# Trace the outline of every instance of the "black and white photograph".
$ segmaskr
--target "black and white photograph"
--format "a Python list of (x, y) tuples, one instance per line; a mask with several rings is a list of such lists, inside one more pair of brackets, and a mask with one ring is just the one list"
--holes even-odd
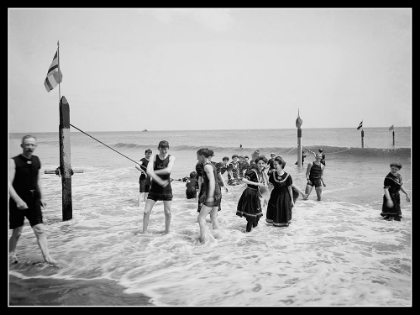
[(8, 57), (8, 228), (8, 307), (138, 307), (145, 308), (188, 307), (218, 308), (277, 307), (413, 307), (412, 253), (412, 143), (413, 11), (411, 7), (315, 8), (147, 7), (107, 8), (63, 8), (9, 7), (7, 11)]

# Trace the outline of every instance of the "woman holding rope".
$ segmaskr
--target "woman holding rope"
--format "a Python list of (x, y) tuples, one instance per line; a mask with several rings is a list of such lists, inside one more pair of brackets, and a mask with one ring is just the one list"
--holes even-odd
[(170, 180), (170, 175), (175, 161), (175, 157), (168, 154), (169, 144), (166, 140), (160, 141), (158, 146), (159, 154), (154, 156), (147, 166), (147, 174), (152, 178), (152, 182), (145, 206), (143, 221), (143, 234), (147, 234), (147, 229), (151, 211), (157, 200), (162, 200), (164, 204), (165, 224), (165, 234), (169, 233), (171, 217), (172, 190)]

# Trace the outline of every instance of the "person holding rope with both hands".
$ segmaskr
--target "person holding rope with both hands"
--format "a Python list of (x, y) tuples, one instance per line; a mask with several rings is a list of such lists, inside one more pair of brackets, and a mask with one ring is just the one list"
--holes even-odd
[(165, 224), (165, 234), (169, 233), (171, 218), (172, 190), (170, 180), (170, 175), (175, 161), (175, 157), (168, 154), (169, 144), (166, 140), (160, 141), (158, 146), (159, 154), (154, 156), (147, 166), (147, 174), (151, 177), (152, 181), (151, 187), (146, 201), (143, 219), (143, 234), (147, 234), (147, 229), (151, 211), (157, 200), (162, 200), (164, 204)]

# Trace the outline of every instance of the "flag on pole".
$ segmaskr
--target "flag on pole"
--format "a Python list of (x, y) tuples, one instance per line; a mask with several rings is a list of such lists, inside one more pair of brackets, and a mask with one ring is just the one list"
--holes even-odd
[(45, 78), (44, 85), (47, 91), (48, 92), (49, 92), (56, 87), (58, 83), (62, 82), (62, 74), (59, 68), (58, 61), (58, 51), (56, 51), (52, 62), (48, 70), (47, 77)]
[(389, 131), (394, 130), (394, 126), (393, 124), (390, 128), (389, 126)]
[(364, 121), (360, 122), (359, 127), (358, 125), (357, 130), (361, 129), (362, 128), (362, 124), (363, 122)]

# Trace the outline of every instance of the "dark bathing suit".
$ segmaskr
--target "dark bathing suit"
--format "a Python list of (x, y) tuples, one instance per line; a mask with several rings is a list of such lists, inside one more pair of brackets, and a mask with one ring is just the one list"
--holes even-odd
[(186, 184), (186, 193), (187, 199), (191, 199), (196, 198), (197, 194), (198, 184), (198, 182), (196, 178), (191, 178), (189, 182), (187, 183)]
[(322, 164), (318, 165), (314, 163), (313, 163), (310, 171), (309, 178), (309, 179), (311, 183), (308, 182), (308, 185), (318, 187), (322, 186), (321, 179), (322, 168), (321, 167)]
[[(203, 166), (203, 172), (202, 176), (204, 181), (205, 191), (201, 197), (200, 198), (200, 203), (204, 204), (205, 206), (212, 207), (218, 207), (220, 204), (222, 198), (221, 191), (217, 177), (217, 171), (216, 167), (213, 163), (209, 162)], [(214, 195), (214, 200), (213, 204), (207, 204), (206, 202), (207, 196), (209, 193), (208, 188), (209, 190), (209, 177), (208, 179), (207, 174), (204, 170), (204, 166), (206, 165), (211, 165), (212, 167), (215, 184), (214, 192), (213, 197)]]
[(31, 227), (40, 223), (43, 223), (40, 200), (40, 195), (38, 185), (38, 174), (41, 167), (41, 163), (38, 157), (33, 154), (30, 160), (22, 155), (22, 154), (14, 157), (16, 171), (12, 185), (18, 195), (27, 205), (29, 209), (23, 210), (18, 209), (15, 202), (11, 197), (9, 200), (9, 217), (10, 229), (14, 229), (23, 226), (25, 217), (29, 220)]
[[(173, 197), (171, 185), (170, 181), (167, 186), (163, 187), (154, 181), (152, 181), (150, 190), (147, 199), (150, 199), (156, 201), (160, 200), (165, 201), (171, 201)], [(155, 170), (160, 170), (166, 168), (169, 163), (170, 154), (163, 160), (160, 159), (158, 154), (156, 156), (153, 168)], [(170, 180), (170, 174), (156, 174), (163, 180)]]
[[(150, 176), (146, 175), (142, 173), (141, 174), (139, 178), (139, 185), (140, 183), (139, 191), (142, 192), (149, 192), (150, 190), (150, 185), (151, 183)], [(142, 161), (142, 165), (140, 165), (140, 168), (146, 172), (147, 166), (149, 162), (146, 158), (143, 158), (139, 161)]]

